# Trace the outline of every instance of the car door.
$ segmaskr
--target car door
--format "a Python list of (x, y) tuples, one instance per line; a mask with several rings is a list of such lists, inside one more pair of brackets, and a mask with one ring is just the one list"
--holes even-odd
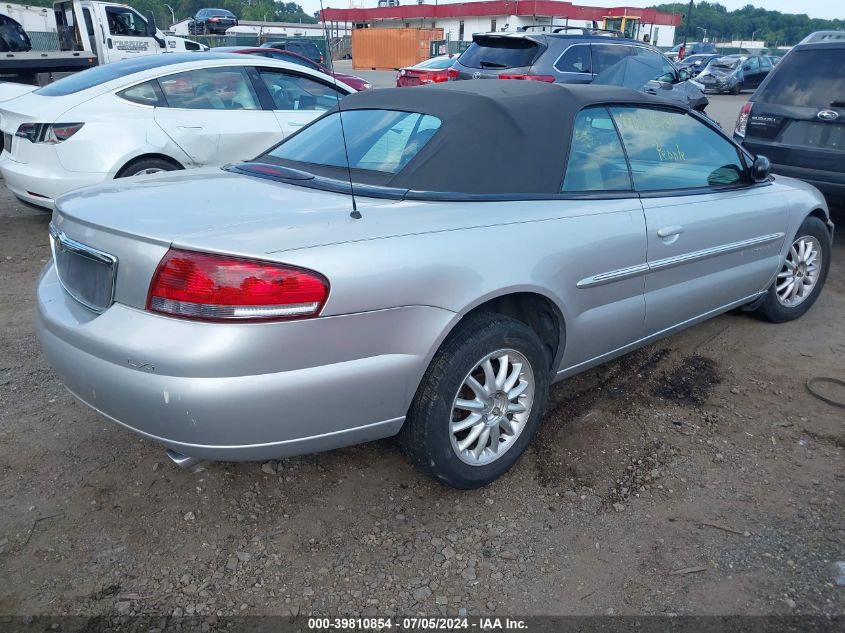
[(345, 94), (330, 83), (308, 75), (285, 69), (266, 67), (259, 67), (258, 71), (261, 86), (268, 90), (274, 113), (284, 136), (292, 134), (318, 117), (325, 111), (334, 107)]
[(750, 57), (744, 61), (742, 68), (744, 80), (743, 81), (743, 87), (748, 88), (757, 88), (760, 84), (762, 80), (762, 76), (759, 59), (758, 57)]
[(243, 66), (221, 66), (187, 71), (160, 77), (158, 81), (168, 106), (155, 109), (155, 121), (191, 159), (198, 166), (223, 164), (227, 162), (253, 158), (282, 139), (282, 132), (273, 112), (261, 108), (257, 94)]
[(557, 238), (561, 240), (561, 256), (559, 277), (562, 287), (555, 290), (564, 298), (570, 318), (567, 324), (567, 343), (562, 362), (562, 369), (571, 370), (628, 346), (642, 337), (645, 313), (643, 277), (646, 259), (646, 228), (641, 203), (633, 189), (623, 149), (609, 112), (602, 106), (584, 108), (575, 118), (566, 171), (561, 188), (564, 199), (558, 203), (560, 210), (573, 212), (560, 227), (567, 232)]
[(635, 189), (639, 192), (645, 215), (648, 251), (645, 288), (646, 334), (652, 335), (753, 298), (767, 287), (780, 264), (780, 252), (787, 225), (788, 206), (770, 183), (752, 184), (744, 155), (735, 145), (698, 116), (681, 111), (635, 106), (612, 106), (611, 111), (621, 134), (631, 169)]
[(158, 52), (154, 47), (158, 46), (154, 39), (148, 36), (146, 30), (146, 20), (130, 7), (115, 5), (101, 5), (104, 12), (107, 32), (105, 52), (106, 62), (113, 62)]

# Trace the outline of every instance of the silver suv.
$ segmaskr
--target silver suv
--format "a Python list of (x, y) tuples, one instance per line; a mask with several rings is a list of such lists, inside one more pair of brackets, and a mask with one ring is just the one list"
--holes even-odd
[(618, 32), (576, 28), (556, 27), (550, 32), (537, 32), (530, 30), (508, 33), (474, 34), (473, 42), (460, 56), (450, 71), (450, 80), (479, 79), (518, 79), (544, 81), (552, 83), (593, 83), (628, 87), (675, 100), (693, 109), (703, 112), (708, 102), (699, 85), (691, 81), (688, 71), (679, 70), (657, 48), (639, 41), (619, 36)]

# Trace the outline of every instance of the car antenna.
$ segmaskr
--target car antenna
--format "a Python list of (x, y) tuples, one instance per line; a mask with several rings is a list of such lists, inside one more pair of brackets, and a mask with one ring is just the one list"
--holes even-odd
[[(337, 106), (337, 112), (339, 119), (350, 189), (352, 205), (352, 211), (350, 215), (352, 219), (361, 219), (363, 215), (358, 211), (355, 196), (349, 155), (342, 115), (341, 101), (340, 92), (338, 88), (338, 81), (335, 75), (333, 63), (333, 58), (330, 41), (324, 24), (324, 34), (326, 45), (326, 52), (328, 57), (329, 65), (336, 92)], [(320, 0), (321, 16), (321, 20), (323, 17), (323, 0)]]

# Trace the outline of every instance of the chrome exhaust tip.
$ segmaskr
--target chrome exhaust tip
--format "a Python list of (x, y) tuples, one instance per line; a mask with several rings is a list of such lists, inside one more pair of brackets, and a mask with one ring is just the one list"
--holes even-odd
[(182, 469), (190, 469), (202, 461), (200, 458), (192, 457), (183, 454), (168, 448), (166, 451), (168, 458), (178, 467)]

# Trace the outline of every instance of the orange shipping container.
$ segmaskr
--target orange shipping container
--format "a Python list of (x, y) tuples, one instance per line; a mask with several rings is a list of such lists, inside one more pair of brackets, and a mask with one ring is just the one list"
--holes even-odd
[(443, 28), (366, 28), (352, 30), (352, 56), (354, 69), (376, 69), (389, 70), (414, 65), (429, 58), (430, 41), (443, 39)]

